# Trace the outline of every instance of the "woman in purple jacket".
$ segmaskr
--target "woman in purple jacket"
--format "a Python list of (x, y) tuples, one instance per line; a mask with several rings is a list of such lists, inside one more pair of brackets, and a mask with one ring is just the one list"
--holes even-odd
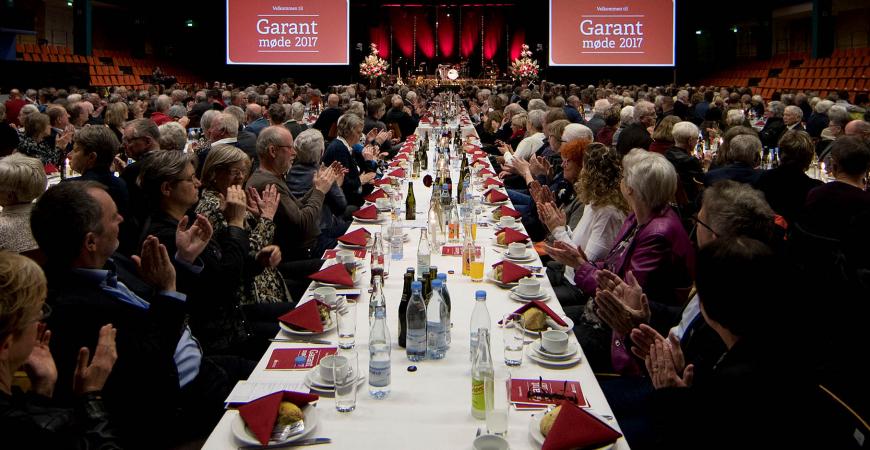
[[(677, 175), (673, 166), (662, 155), (635, 148), (623, 160), (623, 178), (620, 184), (620, 189), (632, 212), (624, 222), (610, 251), (602, 261), (589, 262), (582, 251), (563, 242), (556, 242), (552, 247), (546, 246), (548, 254), (561, 263), (575, 268), (575, 285), (588, 297), (593, 296), (598, 286), (598, 273), (604, 268), (624, 278), (628, 271), (632, 273), (650, 301), (676, 306), (684, 304), (693, 281), (694, 249), (677, 215), (669, 205), (676, 191)], [(596, 315), (593, 302), (588, 302), (583, 310), (566, 308), (568, 314), (577, 318), (575, 332), (592, 364), (599, 371), (612, 367), (610, 362), (611, 331)], [(621, 341), (613, 340), (615, 346)]]

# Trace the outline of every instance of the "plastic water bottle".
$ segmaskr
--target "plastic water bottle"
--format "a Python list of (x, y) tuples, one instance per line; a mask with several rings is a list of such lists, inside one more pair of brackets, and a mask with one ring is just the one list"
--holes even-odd
[(432, 283), (432, 295), (429, 301), (426, 311), (427, 347), (426, 357), (433, 360), (442, 359), (445, 357), (447, 349), (447, 332), (449, 328), (449, 313), (445, 304), (441, 296), (442, 285), (441, 280), (435, 279)]
[(427, 336), (426, 323), (427, 319), (426, 306), (422, 294), (422, 283), (419, 281), (413, 281), (411, 285), (412, 294), (407, 306), (406, 313), (406, 353), (409, 360), (414, 361), (420, 361), (424, 359), (426, 355), (427, 343)]
[(401, 228), (397, 225), (397, 222), (394, 222), (390, 237), (390, 247), (391, 259), (394, 261), (401, 261), (403, 258), (403, 233)]
[(482, 420), (486, 418), (486, 386), (492, 386), (494, 375), (494, 369), (490, 350), (489, 333), (489, 328), (482, 328), (478, 330), (480, 338), (478, 347), (474, 349), (475, 357), (472, 364), (471, 391), (471, 411), (474, 418)]
[(422, 228), (418, 246), (417, 261), (417, 269), (418, 273), (423, 274), (429, 272), (431, 260), (431, 246), (428, 237), (428, 232), (426, 228)]
[(388, 327), (386, 321), (386, 309), (383, 304), (379, 304), (376, 308), (375, 313), (375, 318), (370, 331), (369, 344), (370, 355), (368, 383), (370, 396), (376, 399), (383, 399), (390, 393), (391, 377), (391, 371), (390, 360), (391, 344)]
[(440, 292), (442, 299), (447, 306), (448, 318), (448, 327), (446, 331), (446, 337), (448, 348), (451, 342), (451, 334), (452, 322), (450, 319), (450, 315), (452, 314), (452, 310), (450, 296), (449, 291), (446, 284), (447, 274), (445, 273), (438, 273), (437, 279), (441, 281), (441, 288)]
[(478, 290), (475, 294), (475, 299), (476, 303), (472, 313), (470, 327), (470, 360), (474, 361), (476, 350), (478, 346), (478, 330), (483, 329), (490, 330), (490, 315), (486, 303), (486, 292), (482, 290)]

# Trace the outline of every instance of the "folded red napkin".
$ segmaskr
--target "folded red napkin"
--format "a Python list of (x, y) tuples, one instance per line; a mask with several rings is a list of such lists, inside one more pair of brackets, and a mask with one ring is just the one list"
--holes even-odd
[(492, 171), (488, 169), (483, 169), (479, 172), (480, 176), (485, 176), (483, 175), (488, 174), (492, 176), (495, 176), (495, 173)]
[(388, 167), (393, 168), (398, 167), (401, 165), (402, 161), (400, 160), (392, 160), (388, 165)]
[(406, 153), (400, 153), (396, 155), (393, 162), (395, 162), (409, 159), (409, 155)]
[(378, 215), (378, 211), (376, 205), (371, 205), (361, 209), (357, 211), (352, 214), (355, 218), (366, 219), (377, 219)]
[(491, 203), (494, 203), (508, 200), (508, 196), (506, 194), (494, 189), (490, 189), (489, 191), (485, 192), (484, 196), (486, 200)]
[(561, 409), (542, 446), (542, 450), (569, 450), (576, 449), (597, 448), (614, 442), (623, 435), (587, 411), (567, 401), (562, 401)]
[(364, 228), (360, 228), (342, 236), (337, 238), (338, 241), (349, 245), (363, 246), (367, 246), (367, 241), (371, 234)]
[(502, 187), (500, 186), (504, 186), (504, 182), (501, 181), (496, 178), (490, 177), (484, 181), (484, 187), (497, 186)]
[(386, 175), (393, 177), (399, 178), (403, 178), (407, 175), (405, 175), (405, 170), (403, 169), (397, 169), (390, 172)]
[(388, 197), (388, 196), (385, 191), (379, 189), (366, 196), (365, 199), (366, 201), (374, 203), (377, 199), (381, 198)]
[(531, 271), (523, 267), (505, 260), (495, 264), (492, 266), (494, 271), (498, 266), (502, 266), (502, 275), (500, 281), (503, 283), (512, 283), (520, 279), (531, 275)]
[(483, 155), (474, 155), (472, 159), (472, 163), (475, 163), (479, 161), (484, 163), (489, 164), (489, 160), (487, 156)]
[(412, 134), (406, 138), (406, 141), (410, 142), (414, 142), (416, 141), (418, 136), (416, 134)]
[(493, 211), (494, 214), (497, 210), (500, 213), (501, 217), (508, 216), (516, 218), (520, 218), (521, 214), (517, 211), (505, 205), (501, 205)]
[(333, 284), (338, 284), (344, 286), (353, 287), (354, 283), (349, 272), (347, 270), (343, 264), (335, 264), (308, 276), (308, 278), (317, 281)]
[(44, 170), (46, 174), (50, 174), (57, 173), (59, 172), (58, 168), (53, 164), (51, 163), (48, 163), (44, 164)]
[(311, 300), (301, 305), (279, 317), (278, 320), (283, 323), (289, 325), (309, 331), (319, 333), (323, 332), (324, 328), (320, 316), (318, 304), (323, 304), (316, 300)]
[(533, 300), (530, 302), (525, 304), (514, 312), (518, 314), (521, 314), (527, 310), (532, 307), (536, 307), (542, 311), (554, 320), (558, 324), (562, 326), (567, 326), (567, 324), (559, 315), (554, 312), (544, 303), (538, 300)]
[(378, 186), (387, 185), (391, 184), (391, 181), (389, 177), (383, 177), (383, 178), (373, 181), (373, 185)]
[(312, 394), (308, 394), (290, 391), (279, 391), (252, 401), (239, 407), (239, 413), (245, 423), (250, 430), (257, 438), (262, 445), (268, 444), (277, 419), (281, 401), (287, 401), (293, 403), (301, 409), (310, 403), (318, 400), (319, 396)]
[(465, 144), (463, 147), (466, 153), (472, 154), (476, 154), (481, 148), (478, 146), (471, 144)]
[[(523, 233), (516, 230), (508, 227), (509, 228), (504, 228), (497, 232), (496, 236), (498, 240), (499, 244), (508, 245), (512, 243), (519, 242), (528, 242), (529, 237)], [(504, 240), (498, 239), (498, 238), (503, 232), (504, 236)]]

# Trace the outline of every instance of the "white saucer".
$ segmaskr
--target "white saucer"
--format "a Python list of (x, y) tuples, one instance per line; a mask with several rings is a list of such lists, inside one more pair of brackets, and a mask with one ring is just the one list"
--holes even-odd
[(524, 257), (518, 258), (512, 256), (507, 253), (509, 252), (504, 252), (504, 258), (512, 262), (523, 263), (533, 262), (537, 256), (535, 252), (530, 251), (527, 249)]
[[(316, 407), (309, 404), (302, 409), (304, 417), (304, 429), (301, 433), (294, 435), (283, 441), (270, 441), (269, 444), (289, 443), (299, 440), (313, 433), (319, 423), (319, 418)], [(261, 445), (258, 439), (251, 433), (240, 415), (236, 415), (232, 421), (231, 428), (233, 434), (237, 440), (249, 445)]]
[(569, 358), (561, 360), (553, 360), (542, 357), (538, 352), (533, 350), (530, 348), (526, 355), (532, 360), (541, 365), (555, 368), (560, 367), (568, 367), (573, 366), (580, 362), (582, 358), (580, 353), (578, 352)]
[(517, 281), (510, 283), (504, 283), (494, 278), (492, 269), (487, 273), (486, 278), (491, 282), (502, 288), (507, 289), (516, 286), (520, 283)]
[[(334, 392), (334, 382), (329, 382), (321, 378), (319, 366), (316, 366), (306, 374), (304, 382), (305, 386), (315, 391), (322, 392)], [(357, 384), (363, 383), (366, 379), (365, 373), (360, 373), (357, 379)]]
[[(503, 248), (507, 248), (508, 246), (509, 245), (503, 244), (499, 244), (497, 240), (497, 237), (493, 236), (491, 240), (492, 245), (496, 247)], [(527, 248), (529, 248), (533, 245), (531, 243), (528, 239), (525, 244)]]
[(524, 298), (519, 296), (511, 289), (509, 296), (510, 299), (521, 303), (528, 303), (535, 300), (542, 302), (548, 302), (552, 297), (548, 294), (544, 293), (540, 296), (533, 298)]
[(354, 220), (357, 221), (364, 223), (378, 223), (383, 221), (384, 219), (380, 217), (373, 219), (367, 219), (356, 217), (354, 215)]
[(555, 354), (545, 351), (542, 347), (542, 345), (539, 338), (531, 343), (530, 349), (537, 354), (540, 358), (552, 361), (556, 361), (567, 360), (576, 355), (579, 350), (579, 344), (571, 340), (570, 339), (565, 353), (561, 354)]
[(358, 250), (362, 249), (366, 249), (368, 245), (364, 245), (364, 246), (349, 244), (339, 241), (338, 242), (338, 246), (344, 249)]
[(330, 312), (330, 316), (329, 323), (325, 324), (324, 329), (322, 333), (318, 333), (310, 331), (303, 331), (295, 330), (290, 327), (282, 322), (278, 322), (280, 329), (284, 332), (288, 334), (293, 335), (306, 336), (317, 335), (329, 332), (337, 327), (337, 322), (334, 317), (334, 313)]
[(503, 201), (492, 203), (488, 201), (482, 201), (482, 204), (488, 206), (499, 206), (507, 204), (509, 201), (509, 199)]
[(534, 300), (538, 300), (544, 298), (549, 297), (548, 293), (543, 289), (539, 289), (539, 293), (534, 295), (527, 295), (519, 292), (519, 288), (512, 288), (511, 291), (517, 297), (522, 300), (529, 301)]

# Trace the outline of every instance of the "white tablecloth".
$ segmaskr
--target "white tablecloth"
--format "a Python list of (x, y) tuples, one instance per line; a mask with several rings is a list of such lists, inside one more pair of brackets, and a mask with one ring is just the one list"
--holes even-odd
[[(502, 335), (496, 324), (501, 317), (522, 305), (508, 298), (508, 291), (488, 282), (474, 283), (461, 273), (461, 258), (433, 255), (431, 264), (437, 266), (440, 272), (455, 271), (447, 276), (452, 305), (452, 343), (445, 360), (411, 363), (396, 342), (398, 330), (397, 312), (403, 285), (402, 275), (407, 267), (416, 266), (416, 252), (420, 229), (409, 229), (410, 242), (405, 244), (403, 261), (390, 263), (390, 274), (385, 284), (388, 320), (392, 342), (392, 393), (384, 400), (374, 400), (368, 396), (367, 384), (360, 388), (355, 412), (341, 414), (335, 411), (333, 398), (321, 398), (317, 406), (322, 420), (315, 436), (332, 438), (332, 443), (321, 448), (348, 449), (469, 449), (478, 427), (485, 429), (485, 421), (473, 419), (470, 412), (471, 386), (469, 354), (469, 327), (475, 291), (481, 289), (487, 291), (487, 304), (492, 321), (491, 332), (492, 356), (497, 366), (504, 369)], [(613, 415), (585, 357), (578, 365), (562, 370), (543, 368), (525, 356), (521, 367), (508, 368), (514, 378), (566, 379), (579, 381), (589, 403), (600, 415)], [(530, 439), (528, 429), (532, 412), (510, 410), (508, 439), (513, 450), (541, 448)], [(311, 346), (307, 344), (273, 343), (249, 378), (253, 381), (303, 381), (306, 372), (264, 370), (272, 349)], [(359, 367), (365, 372), (368, 364), (368, 295), (364, 293), (357, 308), (356, 349), (359, 353)], [(203, 448), (208, 449), (235, 449), (241, 444), (233, 438), (230, 423), (239, 413), (229, 409), (216, 427)], [(477, 244), (484, 248), (486, 268), (502, 259), (498, 248), (490, 245), (494, 230), (490, 227), (478, 227)], [(417, 226), (425, 223), (431, 189), (425, 187), (421, 180), (413, 180), (417, 203)], [(547, 304), (557, 313), (563, 310), (554, 296)], [(485, 206), (478, 222), (485, 222), (492, 207)], [(337, 342), (335, 330), (320, 337)], [(629, 447), (622, 437), (615, 447), (622, 450)], [(552, 289), (546, 277), (541, 277), (544, 288), (552, 293)], [(371, 232), (380, 231), (380, 225), (365, 225)], [(418, 369), (412, 373), (406, 369), (415, 364)], [(349, 232), (364, 225), (354, 223)]]

